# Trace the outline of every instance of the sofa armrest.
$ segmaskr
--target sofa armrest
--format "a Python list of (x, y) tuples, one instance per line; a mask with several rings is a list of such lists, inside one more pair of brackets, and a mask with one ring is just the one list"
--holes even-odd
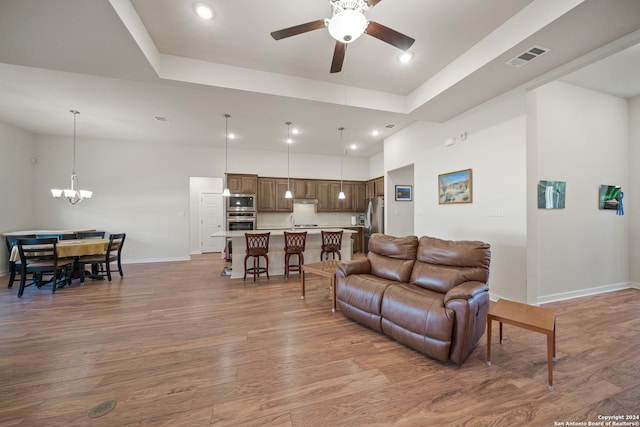
[(476, 281), (470, 281), (468, 282), (464, 282), (450, 290), (445, 295), (444, 301), (445, 305), (450, 301), (454, 299), (459, 299), (468, 300), (483, 292), (487, 292), (489, 289), (488, 284)]
[(359, 260), (343, 261), (339, 263), (336, 272), (337, 275), (343, 277), (356, 274), (370, 274), (371, 270), (371, 266), (368, 260), (364, 259), (365, 260)]

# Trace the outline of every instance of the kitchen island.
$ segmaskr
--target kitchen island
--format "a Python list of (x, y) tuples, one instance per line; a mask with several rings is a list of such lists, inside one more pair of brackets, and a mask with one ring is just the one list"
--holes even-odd
[[(284, 232), (307, 232), (306, 242), (304, 254), (304, 260), (306, 264), (320, 261), (320, 257), (322, 241), (321, 231), (343, 231), (342, 248), (341, 250), (342, 260), (351, 260), (352, 252), (352, 243), (351, 234), (355, 232), (353, 230), (338, 228), (319, 228), (272, 229), (247, 231), (247, 233), (263, 233), (270, 232), (269, 249), (268, 253), (269, 261), (269, 275), (284, 275)], [(231, 240), (233, 250), (231, 279), (244, 278), (244, 261), (246, 249), (245, 231), (227, 231), (223, 234)], [(296, 281), (295, 273), (289, 277)], [(261, 259), (261, 265), (264, 265), (264, 259)], [(248, 263), (252, 263), (251, 258)], [(291, 261), (295, 260), (294, 256)]]

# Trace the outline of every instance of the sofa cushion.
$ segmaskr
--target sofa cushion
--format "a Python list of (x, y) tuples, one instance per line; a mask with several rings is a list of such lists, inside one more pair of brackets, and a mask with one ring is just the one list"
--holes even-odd
[(386, 288), (391, 285), (391, 281), (367, 274), (360, 274), (358, 275), (351, 275), (344, 277), (338, 277), (338, 281), (336, 285), (336, 295), (337, 303), (342, 313), (346, 316), (378, 331), (382, 332), (381, 325), (381, 307), (383, 295)]
[(445, 293), (460, 284), (469, 281), (476, 281), (484, 283), (488, 282), (490, 258), (490, 245), (477, 241), (449, 241), (426, 236), (420, 238), (417, 254), (417, 260), (412, 270), (410, 282), (423, 288), (439, 292)]
[(411, 276), (411, 272), (415, 261), (418, 244), (418, 240), (416, 236), (410, 236), (399, 238), (382, 234), (373, 234), (369, 240), (367, 257), (371, 265), (371, 274), (386, 279), (402, 282), (408, 282)]
[(382, 328), (384, 333), (394, 339), (435, 358), (444, 361), (448, 360), (452, 337), (455, 315), (455, 311), (444, 307), (444, 295), (438, 292), (429, 291), (414, 285), (393, 285), (386, 289), (382, 303)]

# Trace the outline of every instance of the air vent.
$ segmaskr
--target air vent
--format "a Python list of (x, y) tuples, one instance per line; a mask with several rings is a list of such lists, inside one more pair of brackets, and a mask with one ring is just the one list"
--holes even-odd
[(387, 124), (385, 127), (385, 128), (390, 129), (392, 129), (396, 127), (396, 125), (394, 124)]
[(527, 64), (550, 50), (549, 48), (544, 47), (536, 45), (527, 50), (516, 57), (509, 60), (505, 64), (519, 68)]
[(157, 122), (164, 123), (169, 122), (169, 119), (167, 117), (159, 116), (154, 116), (154, 118)]

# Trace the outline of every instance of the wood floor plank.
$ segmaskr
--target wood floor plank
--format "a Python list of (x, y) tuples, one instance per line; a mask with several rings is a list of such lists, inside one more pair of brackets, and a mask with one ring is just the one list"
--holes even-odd
[[(51, 294), (50, 288), (28, 288), (20, 300), (15, 289), (0, 288), (0, 426), (313, 426), (397, 426), (458, 425), (462, 426), (553, 425), (557, 421), (597, 421), (598, 415), (640, 413), (640, 290), (631, 289), (548, 304), (557, 315), (557, 361), (554, 367), (554, 392), (547, 391), (546, 337), (505, 324), (505, 342), (492, 344), (492, 367), (486, 366), (486, 335), (462, 366), (438, 362), (331, 311), (330, 290), (326, 279), (309, 275), (305, 300), (301, 299), (298, 275), (285, 282), (282, 276), (262, 277), (256, 282), (229, 279), (220, 274), (225, 264), (216, 253), (181, 262), (124, 265), (125, 278), (115, 275), (112, 282), (86, 280), (85, 284), (74, 283)], [(117, 404), (115, 409), (101, 418), (89, 419), (88, 414), (93, 407), (112, 398)]]

